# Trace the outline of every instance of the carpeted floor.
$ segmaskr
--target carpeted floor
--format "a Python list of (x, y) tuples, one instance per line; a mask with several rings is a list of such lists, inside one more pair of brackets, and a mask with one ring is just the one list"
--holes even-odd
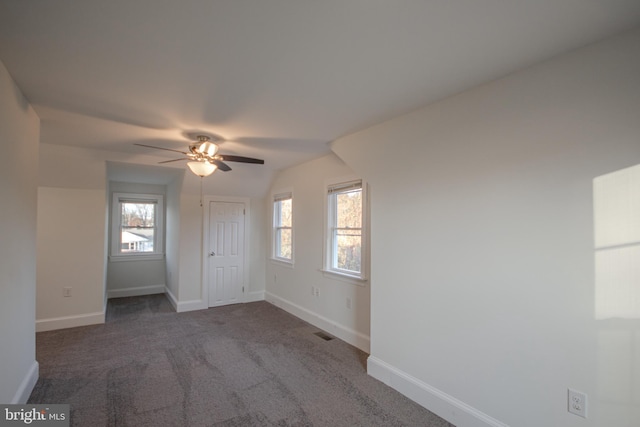
[(318, 329), (266, 302), (242, 304), (176, 314), (163, 294), (109, 300), (106, 324), (37, 333), (37, 359), (40, 364), (40, 377), (28, 403), (67, 403), (71, 405), (71, 424), (75, 426), (400, 426), (451, 427), (448, 423), (366, 374), (366, 354), (338, 339), (325, 340), (315, 334)]

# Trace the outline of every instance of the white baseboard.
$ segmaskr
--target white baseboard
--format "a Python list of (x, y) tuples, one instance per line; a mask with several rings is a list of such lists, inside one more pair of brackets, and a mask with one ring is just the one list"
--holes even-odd
[(176, 312), (183, 312), (199, 310), (206, 309), (208, 308), (207, 302), (201, 299), (195, 300), (183, 301), (179, 301), (175, 296), (170, 290), (169, 288), (165, 287), (165, 292)]
[(178, 306), (178, 302), (176, 297), (175, 296), (168, 287), (165, 287), (165, 293), (174, 309), (177, 311)]
[(161, 285), (156, 285), (137, 287), (120, 289), (108, 290), (107, 295), (108, 299), (114, 298), (129, 297), (136, 296), (157, 294), (165, 292), (165, 285), (163, 284)]
[(199, 299), (200, 300), (178, 301), (176, 311), (179, 312), (184, 312), (191, 311), (209, 309), (208, 305), (206, 301)]
[(246, 297), (245, 302), (251, 302), (264, 301), (265, 299), (265, 291), (256, 291), (252, 292), (249, 292)]
[(36, 320), (36, 332), (41, 332), (60, 329), (106, 323), (105, 322), (105, 311), (100, 312), (88, 313), (85, 314), (45, 319), (40, 319)]
[[(177, 312), (182, 312), (209, 309), (207, 302), (201, 299), (197, 300), (183, 301), (178, 301), (168, 287), (165, 287), (164, 290), (170, 302), (176, 311)], [(251, 302), (262, 301), (265, 299), (264, 292), (265, 291), (249, 292), (244, 302)]]
[(323, 316), (313, 312), (290, 301), (284, 299), (269, 292), (265, 292), (265, 300), (278, 307), (306, 321), (319, 328), (324, 330), (367, 353), (370, 351), (370, 338), (366, 335), (349, 328)]
[(33, 389), (38, 379), (39, 375), (39, 366), (38, 362), (34, 360), (26, 375), (21, 383), (14, 396), (10, 404), (25, 404), (30, 396)]
[(377, 379), (444, 419), (458, 427), (510, 427), (505, 424), (451, 396), (433, 387), (373, 356), (369, 356), (367, 360), (367, 373)]

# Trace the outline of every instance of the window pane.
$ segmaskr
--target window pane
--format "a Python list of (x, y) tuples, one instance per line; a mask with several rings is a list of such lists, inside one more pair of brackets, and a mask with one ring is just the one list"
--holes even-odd
[(336, 230), (336, 246), (337, 263), (336, 267), (340, 269), (347, 270), (360, 273), (361, 269), (361, 241), (362, 239), (360, 230), (343, 230)]
[(276, 257), (290, 259), (292, 258), (292, 229), (277, 229), (277, 240)]
[(362, 189), (355, 190), (336, 194), (336, 226), (339, 228), (361, 228), (362, 220)]
[(292, 199), (287, 199), (279, 202), (280, 206), (280, 220), (279, 225), (285, 227), (292, 227)]
[(357, 273), (361, 273), (362, 215), (362, 188), (338, 193), (335, 193), (335, 203), (334, 207), (335, 211), (334, 246), (333, 267), (339, 269)]
[(121, 221), (122, 226), (121, 233), (121, 252), (126, 253), (154, 252), (155, 214), (155, 203), (138, 203), (122, 202)]

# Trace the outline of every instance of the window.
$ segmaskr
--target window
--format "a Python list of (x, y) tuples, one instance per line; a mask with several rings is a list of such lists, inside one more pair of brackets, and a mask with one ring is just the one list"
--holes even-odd
[(111, 260), (136, 259), (161, 259), (163, 255), (163, 195), (114, 193), (112, 204)]
[(273, 205), (273, 258), (277, 260), (284, 261), (289, 263), (293, 261), (293, 240), (292, 217), (292, 193), (287, 193), (275, 194)]
[(329, 185), (327, 193), (328, 210), (327, 223), (327, 239), (325, 253), (325, 267), (326, 271), (361, 279), (365, 278), (363, 250), (365, 246), (364, 226), (365, 222), (365, 198), (362, 181), (358, 180)]

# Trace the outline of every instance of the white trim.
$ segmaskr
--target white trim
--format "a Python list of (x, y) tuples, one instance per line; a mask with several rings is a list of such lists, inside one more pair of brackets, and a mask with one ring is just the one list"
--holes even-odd
[(108, 255), (109, 262), (120, 262), (139, 261), (162, 260), (166, 259), (164, 254), (134, 254), (136, 255), (130, 254), (132, 255)]
[[(294, 191), (293, 187), (286, 187), (273, 192), (270, 195), (270, 248), (269, 259), (272, 261), (293, 267), (295, 259), (295, 226), (296, 218), (295, 214)], [(276, 256), (276, 227), (275, 223), (276, 219), (275, 212), (275, 202), (291, 199), (292, 212), (291, 235), (291, 259)], [(284, 195), (287, 195), (287, 198), (279, 198)]]
[(39, 366), (38, 362), (34, 360), (32, 364), (27, 373), (20, 384), (10, 404), (26, 404), (31, 393), (36, 384), (39, 377)]
[[(152, 193), (139, 193), (113, 192), (111, 203), (111, 217), (109, 223), (111, 228), (110, 233), (111, 241), (109, 253), (109, 261), (114, 262), (123, 261), (127, 258), (134, 261), (141, 260), (151, 260), (164, 259), (165, 254), (164, 243), (164, 236), (166, 232), (164, 224), (164, 216), (165, 216), (164, 203), (165, 195)], [(121, 221), (121, 203), (137, 203), (135, 202), (148, 203), (154, 203), (156, 206), (154, 218), (155, 229), (154, 232), (154, 252), (147, 252), (124, 253), (120, 251)]]
[[(273, 262), (278, 263), (284, 266), (288, 266), (292, 268), (294, 267), (294, 264), (293, 259), (290, 259), (279, 257), (273, 257), (269, 259)], [(274, 243), (275, 241), (275, 231), (274, 234)], [(292, 257), (293, 258), (293, 254)]]
[(115, 298), (136, 296), (158, 294), (165, 293), (165, 284), (155, 285), (127, 288), (121, 289), (107, 290), (108, 299)]
[(265, 290), (265, 300), (270, 303), (319, 328), (324, 330), (367, 353), (370, 351), (370, 340), (369, 336), (337, 323), (334, 321), (311, 311), (292, 302), (275, 295)]
[(176, 298), (171, 291), (166, 285), (165, 288), (165, 294), (169, 300), (175, 311), (176, 310), (177, 311), (178, 306), (178, 302)]
[(178, 301), (178, 300), (168, 287), (165, 287), (165, 292), (171, 304), (178, 313), (183, 312), (191, 311), (208, 309), (207, 300), (200, 299), (198, 300), (182, 301)]
[[(323, 266), (321, 270), (324, 274), (331, 275), (336, 279), (361, 286), (364, 286), (368, 280), (370, 256), (369, 238), (370, 230), (369, 223), (370, 219), (369, 198), (369, 192), (368, 183), (355, 175), (347, 176), (325, 180), (323, 232)], [(333, 267), (330, 257), (333, 253), (333, 249), (332, 233), (329, 231), (332, 226), (334, 211), (334, 205), (329, 200), (331, 195), (336, 192), (331, 190), (334, 188), (348, 187), (356, 182), (360, 182), (360, 186), (362, 193), (362, 213), (361, 236), (361, 269), (360, 273), (348, 274), (350, 273)]]
[(379, 380), (444, 419), (458, 427), (510, 427), (503, 423), (430, 385), (373, 356), (369, 356), (367, 360), (367, 374)]
[(251, 302), (264, 301), (265, 299), (265, 291), (255, 291), (251, 292), (248, 292), (246, 297), (245, 302)]
[(201, 310), (205, 310), (209, 308), (206, 300), (198, 299), (200, 300), (178, 301), (177, 304), (176, 310), (178, 313), (183, 312)]
[(322, 274), (326, 277), (336, 280), (360, 286), (365, 286), (369, 279), (358, 277), (360, 276), (346, 274), (335, 270), (331, 270), (321, 269)]
[[(208, 274), (208, 256), (207, 249), (209, 246), (209, 232), (210, 202), (240, 203), (244, 205), (244, 257), (243, 280), (242, 285), (246, 290), (250, 281), (250, 236), (251, 232), (250, 228), (251, 208), (250, 199), (245, 197), (219, 196), (207, 196), (203, 197), (202, 220), (201, 275), (201, 301), (205, 305), (204, 309), (209, 308), (209, 293), (207, 280)], [(189, 307), (198, 305), (198, 299), (193, 301), (183, 302)], [(241, 297), (239, 303), (246, 302), (246, 291)], [(196, 310), (201, 308), (188, 308), (190, 309), (177, 310), (178, 312)], [(180, 301), (177, 305), (180, 306)]]
[(78, 315), (66, 316), (55, 318), (42, 319), (36, 320), (36, 332), (40, 332), (54, 330), (98, 324), (105, 324), (105, 311), (89, 313)]
[(274, 264), (277, 265), (284, 267), (293, 269), (295, 267), (294, 266), (293, 262), (286, 260), (282, 258), (269, 258), (269, 261)]

